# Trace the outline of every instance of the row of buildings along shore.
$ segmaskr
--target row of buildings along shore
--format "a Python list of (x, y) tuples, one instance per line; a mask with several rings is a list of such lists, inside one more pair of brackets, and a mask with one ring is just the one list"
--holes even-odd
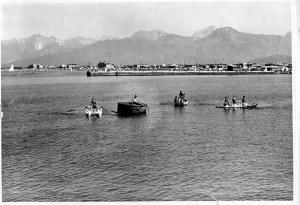
[(133, 71), (189, 71), (218, 71), (222, 72), (227, 71), (235, 71), (239, 72), (244, 71), (261, 71), (268, 72), (266, 71), (281, 72), (285, 72), (292, 73), (292, 64), (284, 63), (269, 63), (265, 64), (251, 63), (223, 64), (224, 63), (214, 64), (162, 64), (158, 65), (148, 64), (144, 64), (122, 65), (112, 64), (105, 61), (101, 61), (95, 66), (89, 65), (67, 64), (62, 64), (58, 66), (51, 65), (33, 64), (29, 65), (26, 67), (16, 67), (12, 65), (8, 67), (1, 68), (1, 71), (80, 71), (103, 72), (107, 72), (114, 71), (112, 72)]

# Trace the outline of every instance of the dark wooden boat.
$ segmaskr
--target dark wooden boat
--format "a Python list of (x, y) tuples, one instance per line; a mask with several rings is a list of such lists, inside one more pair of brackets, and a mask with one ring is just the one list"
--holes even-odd
[(146, 114), (148, 109), (148, 105), (140, 102), (133, 103), (129, 102), (119, 102), (118, 105), (117, 109), (117, 113), (120, 115), (133, 115), (142, 114)]
[(255, 104), (250, 104), (245, 106), (241, 105), (229, 106), (216, 106), (216, 108), (231, 109), (252, 109), (256, 108), (258, 104), (257, 104), (253, 103)]

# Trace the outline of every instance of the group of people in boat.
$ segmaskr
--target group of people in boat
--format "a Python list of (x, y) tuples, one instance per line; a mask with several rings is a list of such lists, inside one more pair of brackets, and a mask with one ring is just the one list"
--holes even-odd
[(174, 100), (175, 104), (177, 102), (182, 102), (186, 100), (185, 95), (185, 93), (180, 90), (179, 94), (177, 95), (179, 96), (175, 96)]
[(233, 96), (231, 100), (232, 102), (231, 104), (229, 99), (230, 98), (226, 96), (224, 102), (224, 107), (233, 106), (247, 106), (248, 104), (247, 99), (246, 101), (246, 96), (243, 96), (241, 100), (239, 100), (235, 97), (237, 96)]

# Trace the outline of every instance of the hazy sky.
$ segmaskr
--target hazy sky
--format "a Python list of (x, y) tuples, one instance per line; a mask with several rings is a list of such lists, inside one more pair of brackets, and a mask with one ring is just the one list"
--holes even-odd
[(144, 3), (8, 3), (2, 4), (1, 13), (2, 20), (1, 25), (1, 39), (21, 38), (29, 36), (37, 33), (48, 36), (55, 36), (62, 39), (78, 36), (90, 37), (98, 39), (104, 35), (118, 37), (126, 37), (139, 30), (147, 30), (158, 29), (182, 35), (191, 35), (195, 31), (206, 27), (212, 25), (219, 27), (230, 26), (244, 32), (267, 34), (278, 34), (282, 35), (291, 30), (290, 2), (234, 2), (203, 2), (151, 3), (152, 2)]

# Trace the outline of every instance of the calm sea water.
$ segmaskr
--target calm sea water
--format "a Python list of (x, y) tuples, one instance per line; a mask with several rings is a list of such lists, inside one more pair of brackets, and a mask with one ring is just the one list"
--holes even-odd
[[(226, 76), (175, 76), (141, 77), (102, 77), (88, 78), (83, 75), (76, 76), (64, 74), (43, 73), (2, 76), (2, 187), (3, 201), (90, 201), (191, 200), (292, 200), (293, 192), (292, 89), (292, 75)], [(118, 117), (107, 110), (117, 110), (117, 102), (129, 100), (135, 94), (151, 107), (148, 115), (132, 117)], [(224, 96), (240, 96), (247, 95), (248, 101), (258, 103), (260, 108), (253, 110), (225, 110), (215, 108), (223, 102)], [(88, 104), (91, 97), (95, 97), (98, 103), (107, 109), (101, 119), (86, 119), (82, 107)], [(186, 108), (173, 108), (172, 100), (181, 88), (185, 92), (190, 103)]]

